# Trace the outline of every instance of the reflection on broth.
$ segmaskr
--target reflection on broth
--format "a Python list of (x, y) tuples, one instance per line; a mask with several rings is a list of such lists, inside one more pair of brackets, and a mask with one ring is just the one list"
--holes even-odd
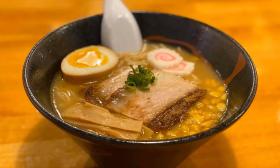
[[(117, 59), (112, 56), (107, 58), (114, 58), (114, 64), (104, 68), (106, 72), (91, 70), (85, 70), (95, 74), (102, 73), (102, 76), (92, 77), (89, 80), (79, 83), (64, 79), (64, 72), (58, 72), (53, 81), (51, 95), (54, 107), (64, 120), (80, 128), (103, 135), (126, 139), (153, 140), (175, 138), (195, 134), (214, 127), (219, 121), (226, 110), (227, 104), (227, 97), (226, 86), (209, 64), (202, 58), (189, 53), (181, 47), (146, 41), (142, 51), (138, 55), (126, 53), (117, 55)], [(85, 60), (94, 60), (94, 52), (90, 58), (86, 56)], [(79, 74), (70, 79), (79, 81)], [(63, 61), (67, 63), (67, 56)], [(88, 77), (92, 74), (85, 73)], [(98, 68), (102, 70), (103, 66)]]

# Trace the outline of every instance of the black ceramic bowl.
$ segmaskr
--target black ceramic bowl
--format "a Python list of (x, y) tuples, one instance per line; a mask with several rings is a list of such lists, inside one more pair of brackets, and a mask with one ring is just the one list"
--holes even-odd
[(41, 114), (58, 126), (76, 137), (81, 144), (85, 145), (87, 151), (91, 153), (100, 167), (141, 167), (145, 168), (150, 167), (174, 167), (184, 159), (189, 153), (195, 149), (211, 136), (227, 128), (240, 118), (248, 108), (252, 101), (256, 92), (257, 82), (257, 76), (255, 68), (249, 56), (243, 48), (234, 40), (225, 34), (214, 28), (203, 23), (190, 19), (169, 14), (153, 13), (134, 13), (144, 38), (183, 46), (191, 52), (203, 56), (217, 70), (228, 85), (229, 97), (227, 112), (220, 123), (212, 129), (190, 136), (173, 139), (156, 141), (139, 141), (119, 139), (101, 136), (81, 130), (66, 123), (58, 117), (52, 106), (50, 95), (50, 85), (55, 73), (59, 70), (61, 61), (70, 52), (81, 47), (94, 44), (100, 44), (100, 27), (102, 16), (98, 15), (73, 22), (59, 28), (45, 37), (37, 43), (28, 56), (24, 65), (23, 72), (23, 81), (26, 92), (31, 101)]

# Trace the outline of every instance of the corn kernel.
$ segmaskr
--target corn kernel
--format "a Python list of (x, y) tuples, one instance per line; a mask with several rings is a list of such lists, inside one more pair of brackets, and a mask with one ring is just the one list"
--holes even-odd
[(182, 123), (179, 123), (177, 127), (178, 128), (182, 128)]
[(192, 125), (191, 127), (191, 131), (195, 131), (195, 132), (199, 131), (199, 125), (197, 123), (196, 125)]
[(212, 110), (214, 109), (214, 106), (210, 105), (208, 105), (208, 108)]
[(189, 134), (190, 135), (196, 134), (198, 132), (196, 131), (190, 131)]
[(166, 134), (167, 136), (172, 137), (176, 137), (177, 136), (175, 132), (173, 131), (168, 131)]
[(224, 111), (226, 109), (226, 105), (223, 103), (218, 103), (217, 106), (216, 106), (219, 111)]
[(164, 137), (165, 136), (161, 133), (158, 133), (156, 136), (157, 139), (163, 139)]
[(185, 124), (182, 124), (181, 127), (182, 130), (187, 130), (188, 128), (189, 127)]
[(205, 105), (203, 103), (199, 102), (197, 102), (196, 105), (197, 108), (201, 108)]
[(209, 93), (211, 96), (218, 98), (220, 96), (219, 92), (213, 91)]
[(224, 94), (220, 97), (222, 101), (223, 100), (226, 100), (226, 96), (228, 95)]
[(214, 99), (211, 99), (210, 103), (211, 101), (211, 104), (217, 104), (220, 100), (216, 98), (212, 98)]
[(205, 122), (202, 124), (203, 127), (208, 128), (212, 127), (213, 123), (213, 122), (214, 121), (210, 120)]
[(185, 134), (189, 132), (189, 128), (187, 126), (183, 129), (182, 130), (184, 134)]

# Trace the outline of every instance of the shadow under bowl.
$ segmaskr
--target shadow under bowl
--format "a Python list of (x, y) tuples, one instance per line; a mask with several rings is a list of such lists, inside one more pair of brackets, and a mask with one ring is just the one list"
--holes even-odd
[(23, 72), (23, 81), (26, 93), (33, 104), (41, 114), (58, 126), (72, 135), (90, 152), (98, 164), (102, 167), (174, 167), (180, 163), (186, 156), (198, 147), (210, 137), (219, 132), (227, 128), (240, 118), (246, 111), (250, 105), (255, 95), (257, 86), (257, 76), (255, 68), (252, 61), (246, 51), (234, 40), (220, 31), (208, 25), (191, 19), (169, 14), (142, 12), (144, 13), (134, 13), (141, 30), (144, 39), (163, 42), (181, 46), (188, 50), (194, 54), (204, 57), (221, 76), (222, 79), (227, 83), (228, 93), (228, 107), (224, 117), (218, 125), (206, 131), (193, 135), (174, 139), (142, 141), (120, 139), (102, 136), (84, 131), (65, 122), (59, 118), (53, 107), (50, 96), (50, 88), (52, 80), (55, 74), (60, 68), (60, 64), (64, 56), (76, 49), (89, 45), (93, 45), (100, 44), (100, 32), (102, 15), (98, 15), (76, 21), (63, 26), (52, 32), (38, 42), (29, 54), (24, 65)]

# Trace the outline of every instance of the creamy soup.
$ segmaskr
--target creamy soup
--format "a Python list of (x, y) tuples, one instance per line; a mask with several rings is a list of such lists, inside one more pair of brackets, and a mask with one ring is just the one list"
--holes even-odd
[[(51, 95), (54, 107), (62, 119), (84, 130), (94, 132), (101, 135), (127, 139), (152, 140), (168, 139), (192, 135), (204, 131), (213, 127), (219, 122), (226, 110), (227, 106), (227, 95), (226, 86), (220, 78), (218, 73), (210, 66), (208, 62), (201, 57), (190, 53), (181, 47), (146, 41), (142, 51), (137, 54), (126, 53), (120, 54), (115, 54), (118, 58), (113, 60), (109, 67), (104, 72), (96, 71), (97, 75), (84, 75), (83, 80), (78, 80), (80, 74), (71, 75), (64, 70), (57, 72), (54, 78), (51, 91)], [(90, 53), (86, 52), (80, 55), (78, 60), (79, 68), (83, 67), (90, 68), (98, 66), (98, 61), (112, 59), (105, 54), (97, 55), (101, 52), (96, 48)], [(70, 60), (73, 62), (74, 55)]]

